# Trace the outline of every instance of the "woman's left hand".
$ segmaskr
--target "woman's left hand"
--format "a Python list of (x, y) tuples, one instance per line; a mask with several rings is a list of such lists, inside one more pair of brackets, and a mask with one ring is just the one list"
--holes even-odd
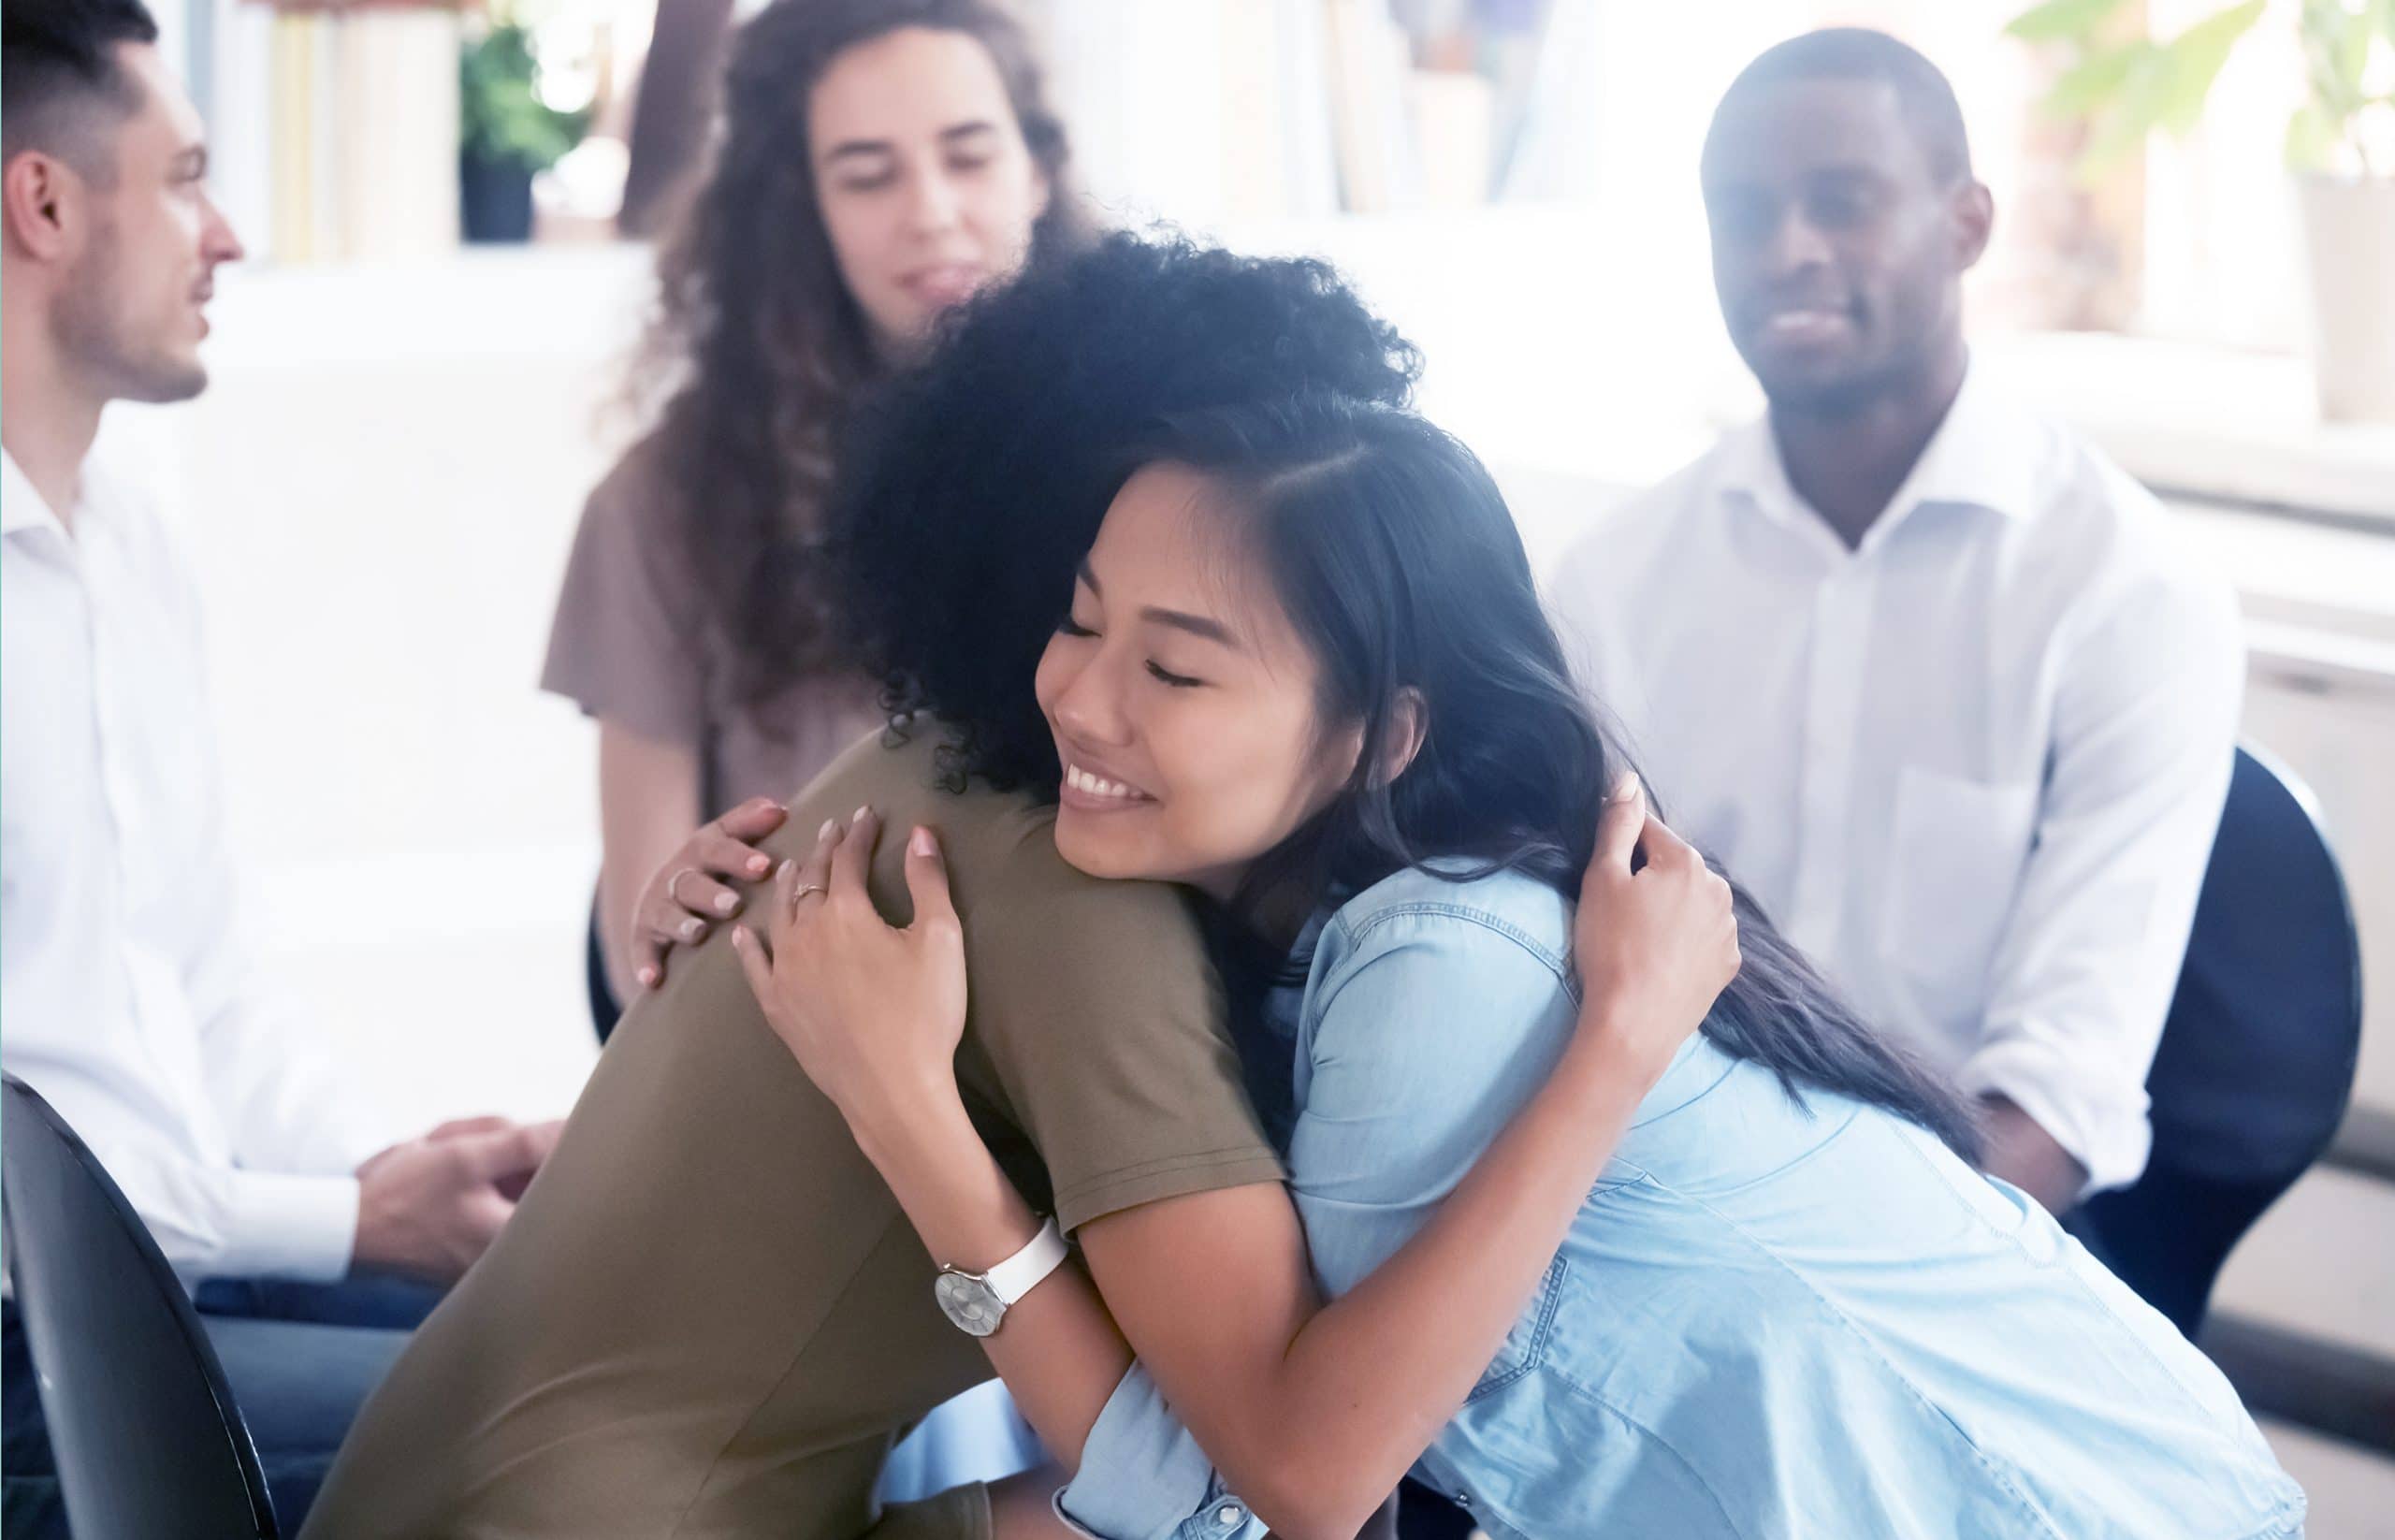
[(748, 923), (734, 927), (733, 939), (748, 983), (767, 1020), (812, 1081), (854, 1126), (918, 1113), (931, 1098), (956, 1096), (952, 1060), (964, 1027), (967, 994), (963, 937), (936, 835), (919, 826), (910, 838), (904, 866), (915, 913), (908, 928), (893, 928), (882, 919), (866, 890), (866, 877), (880, 831), (879, 819), (867, 807), (844, 828), (828, 821), (804, 862), (784, 862), (771, 889), (762, 937)]

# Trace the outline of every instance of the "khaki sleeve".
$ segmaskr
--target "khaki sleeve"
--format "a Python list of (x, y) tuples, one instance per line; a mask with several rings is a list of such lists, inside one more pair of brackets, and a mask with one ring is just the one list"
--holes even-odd
[(1006, 882), (965, 914), (974, 1024), (999, 1089), (1048, 1167), (1059, 1224), (1067, 1230), (1112, 1212), (1194, 1192), (1283, 1180), (1283, 1172), (1249, 1102), (1224, 1018), (1223, 995), (1191, 915), (1175, 892), (1158, 884), (1095, 880), (1069, 870), (1042, 838), (1015, 853)]

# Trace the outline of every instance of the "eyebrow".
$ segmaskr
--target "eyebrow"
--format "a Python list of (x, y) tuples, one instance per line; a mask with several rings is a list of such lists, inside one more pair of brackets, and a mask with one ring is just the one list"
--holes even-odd
[[(823, 157), (827, 164), (845, 158), (895, 153), (895, 147), (891, 141), (880, 139), (856, 139), (843, 141), (832, 147)], [(976, 136), (994, 133), (997, 125), (990, 121), (976, 120), (953, 125), (940, 131), (937, 137), (944, 144), (952, 144)]]
[[(1211, 617), (1156, 606), (1145, 606), (1139, 613), (1142, 621), (1162, 625), (1235, 648), (1239, 647), (1239, 641), (1227, 626)], [(1077, 567), (1077, 579), (1096, 596), (1102, 598), (1102, 588), (1085, 560)]]
[(1804, 180), (1808, 184), (1844, 187), (1882, 185), (1890, 181), (1889, 174), (1880, 167), (1863, 163), (1841, 162), (1812, 169), (1806, 173)]
[[(1801, 167), (1794, 172), (1793, 180), (1802, 183), (1886, 182), (1891, 174), (1885, 167), (1870, 161), (1844, 159)], [(1778, 180), (1772, 176), (1717, 172), (1700, 176), (1700, 189), (1706, 194), (1769, 187)]]

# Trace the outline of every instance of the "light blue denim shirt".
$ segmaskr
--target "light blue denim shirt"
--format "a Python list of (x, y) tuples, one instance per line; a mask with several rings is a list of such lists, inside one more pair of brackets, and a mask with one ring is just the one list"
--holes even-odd
[[(2301, 1534), (2304, 1502), (2215, 1368), (2014, 1187), (1985, 1179), (1911, 1123), (1843, 1097), (1808, 1092), (1800, 1107), (1768, 1070), (1728, 1057), (1697, 1038), (1650, 1093), (1499, 1355), (1414, 1474), (1463, 1504), (1491, 1536), (2035, 1536), (2046, 1540), (2248, 1540)], [(1575, 1027), (1568, 905), (1549, 888), (1513, 873), (1459, 883), (1410, 870), (1348, 901), (1322, 928), (1293, 1024), (1289, 1181), (1324, 1289), (1343, 1295), (1402, 1246), (1548, 1074)], [(1107, 1540), (1243, 1540), (1263, 1531), (1135, 1365), (1104, 1410), (1058, 1512)]]

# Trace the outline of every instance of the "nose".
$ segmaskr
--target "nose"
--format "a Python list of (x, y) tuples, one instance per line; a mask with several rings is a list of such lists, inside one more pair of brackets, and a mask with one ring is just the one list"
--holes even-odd
[(1118, 671), (1102, 649), (1069, 677), (1056, 696), (1052, 708), (1058, 726), (1069, 736), (1096, 747), (1121, 747), (1130, 739), (1130, 725), (1117, 681)]
[(1760, 254), (1764, 269), (1776, 277), (1827, 264), (1832, 260), (1831, 245), (1821, 230), (1807, 218), (1800, 207), (1793, 207), (1781, 214)]
[(203, 253), (209, 263), (218, 264), (241, 260), (246, 254), (244, 246), (221, 208), (210, 198), (206, 200), (207, 222), (203, 233)]
[(919, 169), (912, 181), (908, 211), (910, 227), (917, 233), (933, 234), (944, 232), (958, 223), (960, 209), (957, 190), (945, 167), (935, 162)]

